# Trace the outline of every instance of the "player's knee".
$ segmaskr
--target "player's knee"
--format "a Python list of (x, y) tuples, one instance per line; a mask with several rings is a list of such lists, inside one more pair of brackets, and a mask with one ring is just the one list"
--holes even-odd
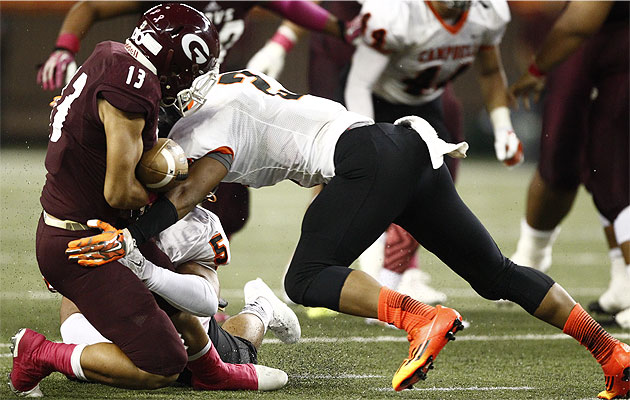
[(472, 286), (480, 295), (489, 300), (496, 300), (503, 299), (512, 301), (518, 304), (531, 314), (536, 310), (551, 287), (555, 283), (554, 280), (542, 272), (533, 268), (521, 266), (514, 263), (509, 259), (504, 257), (501, 268), (498, 269), (494, 279), (489, 279), (482, 283), (480, 282)]
[(147, 389), (151, 390), (166, 387), (172, 385), (176, 380), (179, 374), (178, 373), (166, 376), (158, 374), (154, 374), (144, 371), (140, 371), (138, 382), (143, 389)]
[(299, 283), (297, 279), (297, 275), (293, 272), (293, 267), (290, 267), (285, 276), (284, 281), (284, 285), (285, 291), (287, 295), (291, 301), (297, 304), (302, 304), (302, 301), (305, 290), (305, 286), (303, 282)]

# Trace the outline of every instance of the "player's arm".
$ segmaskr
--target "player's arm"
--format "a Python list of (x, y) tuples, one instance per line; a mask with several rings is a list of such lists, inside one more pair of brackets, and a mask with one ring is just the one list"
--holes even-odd
[(364, 115), (373, 119), (374, 117), (374, 111), (372, 99), (372, 91), (374, 86), (386, 68), (389, 62), (389, 56), (361, 43), (357, 47), (353, 55), (352, 62), (344, 92), (345, 103), (348, 110)]
[(538, 101), (545, 84), (544, 79), (545, 74), (572, 55), (584, 41), (599, 31), (614, 5), (614, 1), (598, 1), (588, 2), (574, 1), (568, 3), (567, 7), (556, 21), (528, 69), (510, 88), (511, 95), (522, 98), (526, 109), (530, 109), (529, 96), (533, 94), (533, 101)]
[(106, 170), (104, 188), (104, 196), (109, 205), (118, 209), (139, 209), (149, 202), (148, 193), (136, 178), (135, 171), (136, 166), (141, 157), (143, 148), (142, 133), (145, 124), (144, 115), (124, 112), (114, 107), (106, 99), (98, 99), (98, 106), (99, 115), (105, 130), (107, 149)]
[(522, 145), (515, 133), (512, 125), (508, 106), (509, 102), (505, 72), (501, 60), (499, 46), (487, 46), (481, 48), (477, 56), (477, 61), (479, 73), (478, 79), (486, 108), (490, 116), (495, 138), (495, 151), (497, 159), (508, 166), (513, 166), (521, 163), (524, 159)]
[(67, 69), (70, 64), (74, 62), (74, 58), (80, 47), (80, 42), (95, 22), (121, 15), (140, 11), (143, 2), (135, 1), (81, 1), (74, 4), (66, 15), (59, 32), (55, 45), (55, 49), (39, 70), (36, 81), (46, 90), (54, 90), (63, 86)]
[(214, 315), (218, 309), (218, 302), (219, 284), (216, 269), (205, 267), (193, 261), (186, 262), (178, 267), (176, 272), (157, 265), (145, 258), (138, 249), (135, 249), (118, 262), (128, 267), (147, 287), (150, 291), (159, 295), (176, 308), (197, 316), (206, 317)]
[(309, 30), (326, 33), (330, 35), (347, 41), (346, 32), (346, 22), (339, 20), (331, 13), (317, 5), (319, 1), (310, 2), (302, 1), (272, 1), (261, 3), (262, 6), (278, 13), (286, 18), (269, 41), (256, 53), (248, 63), (247, 68), (260, 71), (276, 79), (283, 70), (286, 55), (294, 46)]
[(332, 14), (314, 2), (308, 1), (277, 1), (261, 2), (260, 5), (268, 9), (276, 12), (282, 16), (300, 26), (313, 31), (326, 33), (336, 38), (344, 39), (345, 29), (345, 24)]

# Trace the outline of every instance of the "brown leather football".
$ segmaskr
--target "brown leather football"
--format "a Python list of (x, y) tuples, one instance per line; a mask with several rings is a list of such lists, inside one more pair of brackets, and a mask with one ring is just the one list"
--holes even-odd
[(136, 177), (149, 191), (160, 192), (165, 192), (176, 186), (178, 182), (186, 179), (188, 175), (188, 164), (186, 156), (182, 148), (177, 143), (170, 139), (166, 138), (159, 138), (155, 146), (143, 154), (136, 168)]

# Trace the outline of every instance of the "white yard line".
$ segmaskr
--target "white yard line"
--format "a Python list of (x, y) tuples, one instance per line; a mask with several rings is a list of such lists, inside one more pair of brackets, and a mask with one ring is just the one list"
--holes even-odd
[[(503, 386), (499, 387), (483, 387), (473, 386), (471, 387), (443, 387), (421, 388), (414, 388), (409, 390), (413, 391), (436, 392), (465, 391), (520, 391), (535, 390), (535, 387), (522, 386), (518, 387), (507, 387)], [(394, 391), (394, 388), (377, 388), (376, 391)]]

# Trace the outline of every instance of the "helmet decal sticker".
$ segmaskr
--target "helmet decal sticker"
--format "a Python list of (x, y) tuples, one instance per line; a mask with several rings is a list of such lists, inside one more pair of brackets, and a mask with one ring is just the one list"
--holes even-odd
[(198, 35), (190, 33), (183, 36), (181, 42), (184, 52), (189, 59), (198, 64), (204, 64), (209, 60), (210, 56), (210, 51), (208, 46), (206, 42), (202, 40)]

